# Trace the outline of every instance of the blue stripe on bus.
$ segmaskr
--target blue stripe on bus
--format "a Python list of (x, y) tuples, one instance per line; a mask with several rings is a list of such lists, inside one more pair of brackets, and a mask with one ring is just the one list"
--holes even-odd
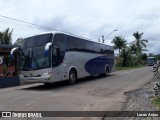
[(101, 57), (97, 57), (90, 60), (86, 62), (85, 67), (86, 72), (87, 72), (91, 75), (101, 74), (104, 73), (104, 70), (106, 63), (109, 67), (110, 70), (113, 66), (114, 60), (114, 58), (113, 57), (99, 56)]

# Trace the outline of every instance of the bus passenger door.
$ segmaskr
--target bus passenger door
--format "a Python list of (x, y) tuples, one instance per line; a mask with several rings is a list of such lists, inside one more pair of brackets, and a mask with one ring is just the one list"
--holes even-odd
[(56, 46), (55, 45), (52, 49), (52, 64), (53, 70), (52, 68), (52, 73), (54, 80), (55, 81), (59, 81), (61, 79), (60, 76), (60, 71), (61, 73), (59, 65), (60, 63), (59, 64), (60, 54), (60, 49)]

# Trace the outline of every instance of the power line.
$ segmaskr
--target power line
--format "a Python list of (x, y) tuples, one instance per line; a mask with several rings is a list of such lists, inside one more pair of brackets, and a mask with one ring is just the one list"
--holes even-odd
[[(25, 24), (33, 25), (33, 26), (41, 27), (41, 28), (49, 29), (49, 30), (57, 30), (57, 29), (54, 29), (50, 27), (42, 26), (42, 25), (34, 24), (34, 23), (27, 22), (22, 20), (19, 20), (19, 19), (15, 19), (16, 18), (8, 17), (8, 16), (0, 15), (0, 17), (2, 17), (2, 18), (10, 19), (10, 20), (13, 20), (18, 22), (25, 23)], [(97, 36), (97, 37), (101, 35), (90, 35), (90, 36)], [(70, 32), (63, 31), (64, 32), (71, 34)], [(5, 21), (0, 21), (0, 22), (5, 22)], [(62, 31), (62, 30), (58, 30), (58, 31)], [(73, 34), (73, 33), (72, 33)]]
[[(14, 21), (12, 22), (4, 21), (0, 21), (0, 23), (3, 22), (4, 23), (8, 23), (6, 24), (4, 24), (0, 27), (4, 26), (2, 27), (8, 27), (8, 24), (14, 25), (16, 25), (16, 28), (16, 29), (21, 30), (28, 30), (28, 27), (32, 25), (28, 25), (24, 26), (24, 22), (23, 24), (19, 24)], [(12, 29), (15, 29), (15, 27), (12, 27)], [(17, 26), (22, 26), (20, 28), (18, 27)], [(33, 27), (35, 27), (34, 25)], [(20, 22), (19, 21), (19, 23), (20, 23)]]
[(20, 22), (27, 24), (28, 24), (39, 27), (52, 30), (57, 30), (49, 27), (48, 27), (36, 24), (35, 24), (21, 20), (9, 17), (1, 15), (0, 16), (1, 17), (6, 18), (12, 20)]

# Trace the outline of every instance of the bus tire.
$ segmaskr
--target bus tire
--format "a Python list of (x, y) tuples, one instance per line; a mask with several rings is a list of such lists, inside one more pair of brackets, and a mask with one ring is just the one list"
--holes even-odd
[(105, 69), (105, 76), (108, 77), (109, 75), (109, 70), (108, 65)]
[(68, 81), (70, 85), (71, 83), (71, 85), (76, 83), (77, 78), (77, 74), (75, 70), (71, 70), (69, 73), (69, 80)]

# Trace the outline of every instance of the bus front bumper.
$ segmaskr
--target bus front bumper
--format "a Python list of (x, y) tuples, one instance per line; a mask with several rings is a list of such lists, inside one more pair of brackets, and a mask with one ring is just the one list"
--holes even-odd
[(25, 83), (47, 83), (51, 82), (51, 76), (49, 75), (45, 76), (37, 77), (28, 77), (20, 76), (20, 82)]

